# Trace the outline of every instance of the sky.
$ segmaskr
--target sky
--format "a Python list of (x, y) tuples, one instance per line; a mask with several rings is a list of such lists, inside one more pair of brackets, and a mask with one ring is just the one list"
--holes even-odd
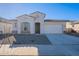
[(60, 19), (65, 20), (79, 20), (79, 4), (77, 3), (0, 3), (0, 17), (1, 17), (9, 19), (13, 19), (18, 16), (25, 14), (29, 14), (35, 12), (35, 11), (39, 11), (45, 13), (46, 15), (45, 19), (55, 19), (62, 20)]

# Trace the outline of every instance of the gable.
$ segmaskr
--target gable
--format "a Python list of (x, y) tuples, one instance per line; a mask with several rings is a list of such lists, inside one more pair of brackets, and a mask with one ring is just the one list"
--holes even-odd
[(30, 16), (37, 18), (45, 18), (45, 14), (41, 12), (37, 11), (35, 12), (30, 14)]
[(25, 14), (17, 17), (15, 18), (34, 18), (32, 16)]
[(22, 20), (20, 21), (29, 20), (33, 20), (35, 18), (26, 14), (25, 14), (17, 17), (16, 16), (16, 20)]

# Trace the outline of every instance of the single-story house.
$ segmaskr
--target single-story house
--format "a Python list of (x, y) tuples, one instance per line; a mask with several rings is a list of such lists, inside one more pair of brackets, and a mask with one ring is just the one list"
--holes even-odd
[(0, 18), (0, 34), (9, 33), (11, 33), (12, 24), (6, 19), (1, 17)]
[[(66, 28), (66, 22), (69, 22), (69, 20), (61, 20), (49, 19), (45, 19), (46, 14), (45, 14), (41, 12), (37, 11), (28, 15), (26, 14), (19, 16), (12, 20), (8, 20), (8, 25), (10, 23), (11, 24), (9, 29), (10, 29), (11, 32), (9, 33), (14, 33), (12, 32), (20, 34), (22, 33), (23, 34), (42, 34), (55, 33), (63, 33)], [(6, 29), (7, 31), (8, 26)], [(1, 25), (0, 24), (0, 26), (1, 26)], [(3, 30), (3, 29), (2, 28), (2, 30)]]
[(72, 30), (77, 33), (79, 33), (79, 21), (72, 21), (70, 22), (66, 22), (66, 31), (68, 32), (72, 32)]
[(79, 21), (75, 22), (73, 24), (73, 28), (78, 34), (79, 32)]

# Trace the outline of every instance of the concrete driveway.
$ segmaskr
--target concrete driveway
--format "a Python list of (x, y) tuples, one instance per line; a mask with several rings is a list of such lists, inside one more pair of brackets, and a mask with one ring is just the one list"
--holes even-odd
[(45, 35), (47, 36), (50, 41), (51, 41), (52, 45), (40, 45), (36, 46), (38, 47), (39, 54), (37, 55), (43, 55), (56, 56), (79, 56), (79, 37), (72, 36), (64, 34), (49, 34)]

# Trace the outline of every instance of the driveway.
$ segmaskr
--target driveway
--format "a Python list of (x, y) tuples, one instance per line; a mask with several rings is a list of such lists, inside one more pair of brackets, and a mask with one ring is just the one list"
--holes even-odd
[(52, 45), (37, 45), (39, 53), (38, 55), (47, 55), (54, 56), (52, 55), (57, 56), (73, 56), (71, 55), (75, 56), (79, 56), (79, 37), (72, 36), (64, 34), (48, 34), (45, 36), (47, 36), (50, 41), (51, 41)]

